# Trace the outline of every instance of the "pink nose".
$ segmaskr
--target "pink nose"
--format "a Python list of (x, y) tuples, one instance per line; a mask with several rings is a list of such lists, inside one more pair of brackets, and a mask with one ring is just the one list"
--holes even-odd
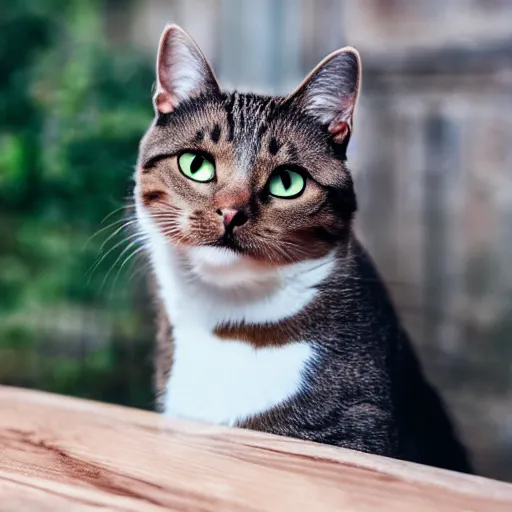
[(227, 208), (223, 208), (225, 209), (221, 209), (224, 224), (226, 228), (230, 225), (235, 217), (238, 213), (238, 209)]

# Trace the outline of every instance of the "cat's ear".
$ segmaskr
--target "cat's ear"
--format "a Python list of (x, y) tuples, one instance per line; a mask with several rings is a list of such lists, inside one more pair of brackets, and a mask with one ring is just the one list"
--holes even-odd
[(189, 35), (177, 25), (168, 25), (164, 30), (161, 37), (158, 51), (156, 71), (157, 75), (156, 91), (153, 98), (155, 110), (163, 114), (170, 113), (179, 103), (187, 99), (203, 94), (219, 92), (219, 86), (213, 72), (201, 50)]
[(290, 100), (297, 103), (326, 126), (336, 142), (341, 143), (345, 140), (352, 130), (354, 112), (360, 90), (361, 80), (361, 60), (358, 51), (351, 47), (345, 47), (330, 54), (315, 68), (289, 97)]

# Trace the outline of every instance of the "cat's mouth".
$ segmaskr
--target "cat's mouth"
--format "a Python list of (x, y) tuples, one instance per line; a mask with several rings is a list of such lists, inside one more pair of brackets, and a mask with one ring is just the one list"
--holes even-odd
[(247, 256), (248, 254), (236, 239), (231, 232), (227, 232), (216, 241), (211, 245), (216, 247), (230, 250), (238, 254)]

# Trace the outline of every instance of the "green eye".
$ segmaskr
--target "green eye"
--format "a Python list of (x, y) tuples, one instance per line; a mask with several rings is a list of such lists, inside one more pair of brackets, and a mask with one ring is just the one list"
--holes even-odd
[(270, 194), (276, 197), (291, 199), (300, 196), (305, 189), (306, 181), (304, 177), (300, 173), (287, 169), (283, 169), (276, 172), (270, 177), (269, 184), (269, 190)]
[(198, 182), (210, 182), (215, 176), (215, 168), (213, 163), (203, 155), (199, 153), (185, 152), (178, 159), (179, 170), (187, 177)]

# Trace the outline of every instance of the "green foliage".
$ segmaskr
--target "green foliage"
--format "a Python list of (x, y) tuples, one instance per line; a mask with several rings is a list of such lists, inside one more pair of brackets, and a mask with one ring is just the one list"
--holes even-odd
[[(102, 227), (101, 220), (124, 204), (129, 195), (138, 142), (151, 118), (150, 94), (153, 78), (152, 64), (132, 50), (114, 51), (103, 41), (101, 3), (94, 0), (19, 0), (0, 3), (0, 383), (33, 386), (53, 391), (147, 407), (151, 400), (149, 359), (151, 336), (146, 327), (145, 299), (138, 300), (127, 272), (119, 273), (113, 300), (111, 282), (103, 283), (106, 273), (126, 245), (121, 245), (104, 259), (89, 279), (87, 273), (98, 256), (104, 237), (89, 238)], [(100, 325), (92, 324), (86, 319), (102, 312)], [(89, 340), (88, 332), (93, 328), (97, 338)], [(57, 343), (65, 331), (66, 341)]]

